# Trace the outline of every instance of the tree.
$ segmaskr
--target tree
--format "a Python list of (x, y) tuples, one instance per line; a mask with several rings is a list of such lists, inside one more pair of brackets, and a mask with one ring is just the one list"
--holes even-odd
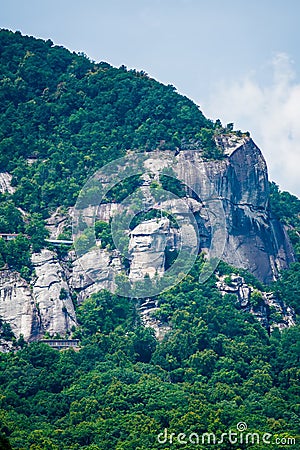
[(26, 233), (30, 236), (30, 241), (32, 248), (33, 252), (39, 252), (45, 245), (45, 240), (48, 236), (49, 238), (49, 233), (45, 226), (44, 220), (43, 220), (41, 215), (37, 213), (33, 213), (31, 217), (29, 224), (26, 225), (25, 229)]
[(12, 450), (12, 448), (6, 436), (5, 436), (1, 434), (0, 435), (0, 448), (3, 450)]

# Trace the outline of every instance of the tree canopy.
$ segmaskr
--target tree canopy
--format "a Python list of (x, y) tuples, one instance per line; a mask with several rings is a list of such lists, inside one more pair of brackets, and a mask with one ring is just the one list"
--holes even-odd
[[(138, 309), (140, 302), (101, 291), (76, 306), (79, 327), (72, 330), (72, 337), (80, 339), (80, 350), (58, 351), (41, 342), (26, 343), (22, 337), (16, 340), (9, 325), (0, 318), (0, 341), (14, 340), (14, 351), (0, 354), (0, 449), (29, 450), (137, 450), (182, 448), (179, 442), (160, 444), (157, 439), (160, 433), (215, 433), (219, 436), (237, 428), (239, 422), (247, 424), (249, 433), (272, 433), (272, 444), (251, 445), (254, 450), (287, 448), (283, 441), (293, 436), (299, 443), (299, 388), (300, 372), (299, 319), (294, 327), (270, 335), (249, 312), (243, 312), (232, 295), (221, 296), (213, 276), (204, 284), (198, 283), (202, 260), (200, 256), (191, 271), (181, 283), (154, 299), (157, 304), (155, 318), (170, 325), (171, 331), (160, 341), (155, 338), (153, 330), (143, 325)], [(196, 147), (202, 150), (205, 158), (223, 158), (213, 141), (214, 133), (223, 128), (220, 121), (213, 122), (204, 117), (198, 106), (175, 90), (152, 79), (144, 72), (113, 67), (104, 62), (95, 63), (84, 55), (73, 53), (52, 43), (6, 30), (0, 30), (0, 171), (10, 171), (15, 192), (0, 195), (0, 233), (17, 233), (16, 239), (9, 241), (0, 238), (0, 266), (18, 270), (28, 281), (32, 272), (30, 253), (42, 249), (47, 237), (44, 221), (56, 207), (73, 205), (81, 188), (89, 175), (109, 161), (125, 154), (128, 149), (145, 151)], [(270, 214), (284, 221), (296, 251), (299, 256), (299, 200), (271, 184)], [(300, 262), (295, 262), (272, 287), (281, 299), (295, 308), (298, 317), (300, 310)], [(99, 220), (95, 225), (96, 238), (101, 240), (102, 248), (114, 247), (108, 224)], [(161, 176), (162, 186), (180, 196), (184, 195), (184, 187), (165, 172)], [(140, 180), (134, 179), (109, 193), (107, 201), (123, 198)], [(255, 289), (252, 300), (259, 308), (263, 286), (249, 274), (239, 271)], [(220, 450), (249, 448), (247, 444), (224, 442), (213, 447)], [(156, 211), (135, 218), (133, 225), (143, 219), (156, 217)], [(227, 276), (233, 269), (221, 264), (218, 271)], [(234, 124), (228, 124), (225, 131), (232, 132)], [(184, 448), (195, 449), (195, 444), (187, 443)], [(200, 443), (197, 447), (204, 450), (208, 445)], [(61, 290), (61, 299), (67, 294)]]

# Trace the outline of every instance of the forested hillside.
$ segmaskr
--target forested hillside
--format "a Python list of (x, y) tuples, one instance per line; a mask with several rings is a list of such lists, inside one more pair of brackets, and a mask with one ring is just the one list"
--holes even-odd
[[(78, 55), (53, 44), (50, 40), (46, 42), (6, 30), (0, 30), (0, 171), (7, 171), (13, 175), (12, 182), (15, 191), (13, 195), (0, 195), (0, 233), (23, 233), (30, 237), (36, 251), (40, 249), (47, 234), (43, 227), (43, 220), (58, 206), (74, 205), (79, 192), (87, 178), (99, 167), (124, 154), (127, 149), (152, 150), (157, 149), (174, 149), (192, 143), (202, 147), (207, 157), (222, 157), (212, 138), (216, 127), (221, 126), (205, 118), (200, 110), (191, 100), (176, 93), (173, 85), (166, 86), (148, 77), (146, 73), (129, 70), (124, 67), (117, 69), (104, 62), (96, 64), (83, 55)], [(12, 250), (0, 241), (1, 262), (22, 271), (23, 277), (31, 273), (30, 262), (24, 251), (29, 245), (27, 237), (11, 245), (17, 248)], [(20, 207), (28, 214), (26, 221), (16, 208)], [(16, 255), (22, 252), (24, 256), (9, 257), (12, 251)]]
[(129, 70), (124, 67), (117, 69), (106, 63), (95, 64), (83, 55), (72, 54), (62, 47), (53, 46), (51, 41), (46, 42), (7, 31), (0, 31), (1, 82), (0, 105), (0, 168), (7, 170), (13, 174), (13, 183), (17, 188), (14, 198), (18, 205), (29, 211), (46, 214), (50, 207), (74, 204), (75, 199), (87, 176), (109, 161), (123, 155), (126, 149), (152, 150), (158, 148), (174, 149), (190, 141), (196, 142), (202, 140), (208, 152), (212, 146), (209, 136), (214, 124), (205, 118), (197, 106), (187, 98), (177, 94), (173, 85), (165, 86), (148, 77), (146, 73)]
[[(299, 447), (300, 431), (299, 401), (300, 359), (300, 263), (296, 262), (269, 288), (264, 287), (248, 274), (242, 274), (256, 290), (258, 304), (260, 289), (271, 289), (298, 313), (296, 326), (280, 331), (276, 328), (271, 334), (248, 312), (243, 311), (234, 294), (222, 296), (216, 286), (217, 276), (231, 274), (231, 268), (221, 262), (216, 274), (203, 284), (198, 281), (203, 259), (200, 255), (193, 269), (181, 283), (157, 297), (157, 317), (172, 327), (164, 340), (158, 342), (152, 329), (144, 327), (137, 309), (138, 300), (120, 297), (105, 291), (94, 294), (76, 308), (79, 325), (72, 335), (80, 340), (80, 350), (57, 351), (42, 343), (26, 344), (22, 338), (15, 340), (8, 325), (0, 319), (0, 338), (14, 339), (14, 351), (0, 355), (0, 450), (136, 450), (212, 448), (218, 450), (270, 450)], [(150, 78), (144, 73), (90, 61), (85, 55), (79, 55), (41, 40), (2, 30), (0, 34), (0, 171), (12, 174), (13, 193), (3, 193), (0, 198), (0, 233), (20, 233), (17, 239), (6, 242), (0, 238), (0, 266), (17, 270), (30, 282), (32, 275), (30, 253), (41, 249), (47, 236), (43, 222), (57, 206), (67, 207), (74, 204), (80, 189), (90, 174), (111, 160), (125, 154), (126, 150), (178, 149), (193, 146), (202, 150), (204, 158), (223, 158), (212, 138), (223, 126), (207, 119), (193, 102), (175, 92), (174, 86), (165, 86)], [(300, 245), (300, 200), (271, 183), (270, 214), (285, 222), (298, 258)], [(237, 423), (245, 423), (249, 433), (258, 433), (252, 443), (241, 438)], [(230, 431), (239, 433), (239, 443), (221, 442), (220, 436)], [(209, 444), (201, 439), (202, 433), (215, 433), (218, 442)], [(183, 444), (176, 438), (180, 432), (188, 436), (194, 433), (194, 441)], [(97, 234), (110, 244), (110, 235), (98, 223)], [(158, 435), (167, 428), (168, 438), (158, 440)], [(268, 443), (262, 441), (263, 433), (269, 433)], [(199, 445), (194, 442), (199, 435)]]
[[(218, 449), (236, 448), (277, 449), (287, 447), (277, 442), (286, 442), (286, 438), (299, 435), (299, 326), (269, 335), (264, 328), (248, 313), (242, 313), (230, 295), (222, 298), (215, 286), (213, 277), (206, 285), (198, 285), (198, 264), (184, 282), (159, 298), (162, 316), (168, 317), (172, 324), (172, 332), (161, 344), (156, 341), (151, 330), (142, 327), (133, 302), (107, 293), (95, 294), (77, 309), (81, 326), (77, 333), (83, 345), (79, 353), (72, 350), (59, 352), (44, 344), (34, 343), (13, 354), (4, 354), (1, 358), (1, 411), (2, 433), (6, 435), (14, 449), (47, 449), (60, 450), (83, 449), (153, 449), (182, 448), (182, 444), (158, 443), (157, 436), (167, 428), (169, 433), (196, 433), (215, 432), (219, 439), (222, 432), (235, 431), (238, 422), (246, 422), (249, 432), (271, 433), (273, 444), (245, 445), (230, 445), (226, 442), (212, 447)], [(195, 448), (194, 444), (189, 443), (184, 448)], [(207, 444), (196, 447), (207, 449)]]

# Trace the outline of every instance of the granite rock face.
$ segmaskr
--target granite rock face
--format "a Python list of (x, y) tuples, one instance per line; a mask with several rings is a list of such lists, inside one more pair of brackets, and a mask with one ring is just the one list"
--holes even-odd
[(102, 289), (114, 290), (115, 286), (113, 273), (122, 273), (122, 266), (120, 257), (117, 252), (114, 251), (110, 252), (104, 249), (98, 247), (93, 249), (78, 259), (73, 251), (69, 255), (73, 261), (70, 274), (68, 280), (71, 289), (77, 293), (77, 299), (78, 303), (82, 303), (86, 298)]
[(1, 193), (5, 193), (7, 192), (11, 194), (14, 193), (15, 189), (13, 186), (11, 186), (12, 175), (7, 172), (0, 172), (0, 191)]
[(65, 216), (67, 215), (61, 211), (61, 208), (57, 208), (57, 209), (46, 222), (46, 227), (49, 232), (49, 238), (52, 239), (58, 239), (60, 234), (64, 232), (66, 228), (72, 226), (70, 225), (71, 219), (71, 208), (69, 211), (69, 217)]
[[(221, 202), (225, 219), (225, 245), (222, 259), (232, 266), (246, 269), (263, 282), (269, 283), (277, 277), (280, 270), (288, 267), (294, 260), (293, 251), (284, 227), (271, 216), (268, 206), (269, 193), (267, 167), (261, 152), (251, 138), (232, 135), (219, 136), (217, 144), (223, 148), (226, 157), (220, 160), (204, 160), (201, 151), (183, 150), (172, 156), (178, 162), (174, 173), (198, 194), (197, 198), (189, 191), (183, 200), (195, 218), (198, 227), (200, 240), (200, 251), (209, 249), (212, 239), (212, 232), (209, 222), (207, 199), (214, 198)], [(26, 340), (37, 340), (46, 333), (66, 335), (77, 323), (71, 296), (76, 293), (78, 303), (101, 289), (112, 289), (115, 285), (115, 276), (127, 270), (131, 282), (141, 280), (145, 277), (163, 276), (165, 268), (165, 249), (177, 250), (181, 243), (178, 229), (172, 228), (169, 219), (162, 217), (158, 219), (144, 221), (131, 230), (129, 248), (129, 267), (124, 268), (124, 262), (118, 251), (99, 248), (99, 243), (83, 256), (77, 257), (73, 250), (60, 262), (55, 251), (45, 250), (32, 256), (36, 276), (30, 285), (15, 272), (4, 270), (0, 271), (0, 319), (10, 323), (15, 336), (23, 335)], [(269, 293), (263, 293), (263, 304), (253, 312), (266, 327), (273, 327), (267, 319), (270, 308), (283, 317), (278, 328), (294, 324), (293, 311)], [(220, 291), (237, 295), (241, 308), (251, 309), (252, 288), (246, 285), (242, 279), (237, 279), (227, 286), (220, 280)], [(73, 211), (69, 209), (67, 218), (65, 212), (59, 209), (47, 220), (51, 239), (56, 239), (70, 227)], [(150, 164), (152, 173), (146, 173), (141, 190), (146, 202), (151, 201), (150, 186), (153, 180), (158, 181), (162, 166), (154, 159)], [(158, 337), (163, 335), (165, 331), (158, 322), (151, 318), (151, 311), (157, 307), (152, 301), (145, 299), (141, 311), (145, 323), (156, 330)], [(121, 211), (124, 206), (112, 203), (99, 206), (96, 219), (108, 222), (114, 214)], [(0, 190), (12, 192), (10, 174), (2, 173), (0, 177)], [(164, 203), (156, 207), (164, 209)], [(90, 215), (92, 222), (93, 212), (91, 207)], [(176, 205), (171, 207), (172, 212), (176, 210)]]
[(144, 221), (133, 229), (130, 234), (129, 251), (132, 257), (130, 265), (129, 279), (133, 281), (143, 279), (147, 275), (152, 278), (163, 275), (164, 271), (165, 256), (164, 252), (166, 247), (167, 240), (170, 233), (170, 226), (169, 219), (165, 218), (158, 220), (152, 220)]
[[(267, 166), (260, 150), (250, 138), (236, 138), (232, 141), (229, 137), (219, 138), (218, 144), (222, 146), (227, 157), (219, 161), (204, 161), (199, 152), (180, 152), (178, 158), (191, 162), (189, 171), (180, 174), (183, 179), (198, 192), (203, 193), (204, 197), (215, 196), (222, 201), (226, 222), (226, 241), (222, 259), (230, 265), (248, 270), (263, 282), (269, 283), (277, 277), (280, 270), (287, 268), (294, 259), (293, 251), (286, 232), (281, 223), (271, 217), (268, 207), (269, 192)], [(210, 233), (200, 213), (199, 218), (199, 227), (204, 230), (203, 247), (207, 247), (211, 238)]]
[(51, 335), (58, 333), (63, 335), (77, 324), (74, 308), (64, 270), (60, 264), (55, 253), (44, 248), (40, 253), (32, 254), (32, 260), (37, 277), (33, 284), (32, 290), (32, 294), (36, 307), (38, 308), (40, 320), (40, 326), (36, 329), (33, 328), (32, 333), (33, 336), (43, 334), (47, 331)]
[(261, 324), (270, 332), (277, 328), (281, 330), (295, 325), (296, 321), (295, 311), (276, 296), (274, 293), (270, 292), (259, 291), (246, 283), (243, 277), (232, 273), (229, 277), (221, 276), (217, 282), (217, 286), (222, 295), (229, 294), (235, 295), (242, 310), (247, 311), (254, 315)]
[(37, 308), (34, 301), (31, 289), (25, 280), (22, 279), (18, 273), (8, 270), (2, 270), (0, 273), (0, 317), (11, 325), (12, 330), (17, 337), (21, 334), (23, 335), (25, 340), (29, 340), (32, 336), (32, 330), (40, 327), (40, 320)]
[(22, 334), (25, 340), (28, 341), (39, 339), (47, 332), (51, 335), (58, 333), (64, 336), (72, 327), (77, 325), (74, 308), (70, 293), (69, 287), (65, 279), (65, 275), (55, 253), (45, 249), (41, 253), (32, 255), (32, 261), (35, 268), (36, 276), (31, 286), (16, 272), (8, 270), (4, 270), (0, 272), (0, 316), (3, 321), (8, 322), (11, 326), (13, 332), (17, 338)]
[(157, 301), (152, 299), (146, 299), (140, 304), (139, 311), (143, 322), (145, 326), (153, 329), (155, 333), (156, 338), (161, 342), (165, 336), (172, 328), (168, 323), (164, 323), (156, 318), (154, 313), (159, 309), (157, 305)]

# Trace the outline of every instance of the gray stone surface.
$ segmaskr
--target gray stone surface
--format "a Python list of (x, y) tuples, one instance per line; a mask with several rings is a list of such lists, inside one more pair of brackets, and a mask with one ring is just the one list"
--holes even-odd
[(131, 257), (129, 279), (133, 281), (141, 280), (147, 275), (151, 278), (158, 276), (162, 276), (164, 273), (164, 268), (166, 243), (170, 232), (170, 224), (169, 219), (165, 218), (145, 221), (143, 222), (133, 229), (130, 235), (129, 250)]
[(58, 239), (59, 235), (64, 232), (67, 227), (71, 227), (71, 209), (69, 210), (69, 214), (66, 215), (64, 211), (63, 212), (61, 208), (57, 208), (57, 210), (47, 219), (46, 223), (46, 227), (50, 234), (49, 239)]
[(32, 335), (32, 329), (34, 325), (39, 323), (38, 311), (35, 304), (30, 287), (20, 276), (18, 273), (8, 270), (0, 270), (0, 317), (11, 325), (12, 330), (18, 338), (22, 333), (25, 340), (29, 340)]
[[(55, 253), (45, 249), (41, 253), (32, 255), (32, 259), (35, 269), (36, 277), (31, 286), (16, 272), (8, 270), (4, 270), (0, 271), (0, 317), (11, 325), (12, 330), (17, 338), (22, 334), (25, 340), (34, 340), (40, 338), (47, 332), (51, 335), (58, 333), (64, 335), (70, 330), (73, 325), (77, 325), (73, 303), (70, 294), (69, 287), (65, 279), (64, 272), (58, 261)], [(66, 295), (64, 299), (60, 299), (60, 293), (63, 288)]]
[[(277, 278), (279, 270), (287, 268), (294, 259), (292, 248), (284, 228), (278, 221), (271, 217), (268, 208), (269, 189), (267, 169), (265, 161), (260, 150), (250, 138), (235, 139), (233, 145), (229, 138), (224, 137), (221, 142), (228, 158), (218, 161), (203, 161), (200, 153), (184, 151), (179, 153), (178, 158), (185, 162), (190, 162), (190, 169), (180, 174), (186, 181), (186, 183), (202, 193), (203, 198), (208, 198), (213, 195), (222, 200), (226, 221), (226, 243), (222, 259), (231, 265), (248, 270), (263, 282), (268, 283)], [(210, 232), (200, 212), (199, 219), (199, 227), (207, 231), (207, 242), (209, 243)]]
[(158, 309), (157, 302), (152, 299), (147, 299), (142, 302), (139, 308), (139, 311), (141, 315), (142, 321), (146, 327), (152, 328), (155, 332), (156, 338), (160, 341), (162, 341), (166, 334), (171, 330), (171, 326), (167, 323), (163, 323), (159, 320), (155, 318), (155, 313)]
[(104, 249), (97, 247), (79, 258), (77, 258), (73, 251), (70, 256), (73, 259), (72, 268), (68, 281), (71, 288), (76, 291), (78, 304), (80, 303), (86, 298), (102, 289), (114, 290), (115, 286), (113, 274), (121, 273), (122, 269), (120, 258), (117, 251), (110, 252)]
[[(33, 284), (32, 293), (34, 301), (38, 309), (41, 323), (39, 333), (49, 332), (51, 336), (58, 333), (63, 335), (77, 324), (74, 308), (65, 274), (63, 269), (59, 262), (55, 253), (44, 248), (40, 253), (33, 254), (32, 259), (37, 277)], [(64, 294), (60, 299), (62, 291)], [(36, 332), (33, 329), (33, 334)]]
[[(233, 274), (229, 276), (230, 281), (228, 281), (228, 277), (222, 275), (217, 282), (217, 286), (222, 295), (229, 294), (235, 295), (242, 309), (251, 313), (252, 313), (267, 330), (271, 332), (274, 328), (284, 329), (295, 325), (296, 316), (295, 315), (295, 311), (278, 298), (274, 293), (270, 292), (259, 291), (246, 283), (243, 277)], [(261, 296), (261, 302), (258, 306), (253, 300), (254, 293), (259, 293)], [(275, 321), (272, 316), (275, 311), (278, 315)]]
[(11, 184), (12, 175), (7, 172), (0, 172), (0, 192), (3, 193), (7, 192), (11, 194), (14, 193), (15, 189)]
[[(218, 137), (218, 143), (224, 150), (227, 158), (217, 161), (204, 160), (200, 151), (182, 150), (175, 157), (178, 163), (177, 174), (200, 195), (198, 199), (190, 198), (184, 199), (195, 216), (199, 230), (201, 250), (209, 249), (212, 236), (208, 212), (209, 199), (213, 197), (221, 200), (225, 213), (225, 227), (226, 243), (222, 259), (235, 267), (247, 269), (262, 281), (268, 283), (277, 277), (279, 270), (287, 268), (294, 259), (292, 248), (284, 228), (278, 221), (271, 217), (268, 208), (269, 187), (266, 163), (259, 149), (250, 138), (230, 135)], [(122, 259), (118, 252), (95, 247), (87, 254), (78, 258), (72, 250), (64, 261), (59, 261), (56, 253), (45, 249), (32, 257), (36, 275), (30, 286), (15, 272), (7, 270), (0, 271), (0, 317), (10, 323), (16, 336), (23, 334), (26, 340), (39, 339), (45, 332), (65, 334), (77, 323), (70, 293), (75, 293), (79, 303), (102, 288), (114, 288), (114, 272), (119, 275), (124, 269)], [(180, 233), (171, 226), (167, 218), (142, 222), (131, 232), (129, 251), (131, 258), (128, 272), (131, 280), (136, 281), (146, 276), (164, 275), (164, 251), (166, 246), (173, 249), (180, 245)], [(252, 311), (264, 325), (272, 328), (267, 317), (270, 307), (283, 317), (277, 326), (281, 328), (295, 324), (292, 309), (283, 304), (270, 293), (263, 293), (264, 303), (260, 310)], [(251, 287), (246, 285), (242, 278), (236, 276), (229, 285), (224, 286), (224, 280), (219, 280), (221, 292), (236, 294), (242, 308), (251, 310)], [(47, 225), (53, 239), (57, 238), (67, 225), (73, 213), (71, 208), (66, 216), (59, 208), (48, 220)], [(145, 323), (154, 328), (158, 336), (162, 336), (167, 328), (150, 316), (156, 307), (146, 300), (141, 312)], [(151, 176), (145, 175), (142, 191), (147, 202), (152, 200), (150, 187), (152, 179), (158, 180), (158, 172), (162, 167), (155, 158), (148, 163), (152, 172)], [(108, 222), (114, 213), (120, 210), (120, 206), (114, 203), (100, 206), (96, 218)], [(0, 191), (12, 192), (10, 174), (0, 173)], [(93, 208), (89, 208), (90, 221), (93, 221)], [(175, 213), (176, 206), (167, 206)], [(66, 298), (60, 298), (62, 289)], [(157, 208), (164, 207), (162, 202)]]

